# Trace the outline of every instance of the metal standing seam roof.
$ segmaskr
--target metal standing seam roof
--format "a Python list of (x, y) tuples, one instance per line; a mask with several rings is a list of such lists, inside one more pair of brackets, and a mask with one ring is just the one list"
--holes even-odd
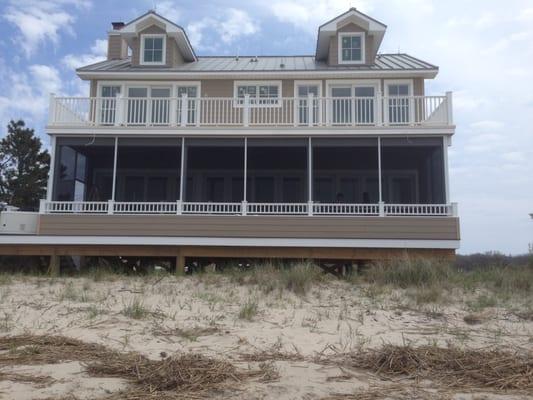
[(406, 54), (378, 54), (374, 64), (369, 65), (347, 65), (331, 66), (323, 61), (317, 61), (314, 56), (242, 56), (238, 57), (232, 56), (212, 56), (198, 57), (198, 60), (173, 67), (160, 67), (132, 66), (130, 58), (122, 60), (109, 60), (86, 66), (77, 69), (78, 72), (128, 72), (139, 71), (148, 72), (152, 71), (173, 72), (250, 72), (254, 71), (263, 72), (304, 71), (414, 71), (438, 70), (436, 66)]

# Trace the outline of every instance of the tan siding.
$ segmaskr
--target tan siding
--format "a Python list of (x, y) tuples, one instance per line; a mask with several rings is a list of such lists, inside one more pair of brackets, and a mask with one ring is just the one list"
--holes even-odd
[(39, 235), (67, 235), (160, 236), (215, 237), (281, 238), (349, 239), (396, 239), (459, 240), (457, 218), (418, 217), (342, 217), (264, 216), (154, 216), (140, 215), (136, 216), (104, 215), (42, 215), (40, 218)]
[(338, 34), (340, 32), (365, 32), (365, 58), (366, 64), (371, 64), (375, 61), (372, 58), (374, 42), (373, 38), (369, 36), (367, 31), (360, 27), (352, 23), (350, 23), (345, 25), (338, 29), (338, 33), (331, 38), (329, 47), (328, 64), (331, 65), (339, 65), (338, 52), (339, 35)]
[(234, 80), (216, 80), (201, 80), (201, 97), (233, 97)]
[(91, 80), (90, 83), (90, 97), (96, 97), (98, 96), (97, 89), (97, 80)]
[(127, 56), (127, 45), (120, 35), (110, 34), (108, 37), (108, 43), (107, 58), (108, 60), (121, 59), (125, 59)]
[(415, 78), (414, 80), (413, 87), (413, 91), (415, 96), (424, 96), (425, 94), (424, 79), (422, 78)]

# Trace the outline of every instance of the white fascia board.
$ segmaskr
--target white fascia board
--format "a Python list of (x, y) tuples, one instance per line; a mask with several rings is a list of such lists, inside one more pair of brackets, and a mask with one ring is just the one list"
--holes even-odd
[(455, 134), (455, 126), (413, 127), (373, 127), (352, 129), (339, 127), (294, 127), (286, 128), (264, 127), (192, 127), (188, 128), (170, 127), (118, 127), (70, 127), (66, 126), (60, 127), (47, 126), (45, 131), (50, 135), (75, 137), (84, 135), (109, 136), (149, 137), (162, 136), (183, 137), (202, 137), (206, 136), (215, 137), (241, 137), (245, 136), (252, 137), (309, 137), (320, 136), (335, 137), (388, 136), (392, 137), (399, 136), (451, 136)]
[(257, 80), (258, 79), (319, 79), (334, 78), (338, 79), (377, 78), (414, 78), (418, 77), (428, 79), (432, 79), (436, 77), (438, 73), (438, 69), (432, 69), (430, 70), (397, 70), (389, 71), (385, 70), (341, 71), (337, 70), (333, 71), (230, 71), (193, 72), (159, 71), (155, 72), (147, 71), (133, 71), (127, 72), (113, 71), (78, 71), (77, 74), (81, 79), (108, 79), (112, 80), (131, 79), (148, 79), (146, 80), (168, 79), (241, 79), (245, 78)]
[(31, 236), (7, 235), (0, 235), (0, 244), (24, 245), (28, 244), (43, 245), (128, 245), (141, 246), (145, 245), (178, 246), (214, 246), (237, 247), (319, 247), (342, 248), (375, 248), (426, 249), (459, 249), (460, 240), (404, 240), (382, 239), (302, 239), (280, 238), (228, 238), (206, 237), (180, 237), (106, 236), (47, 236), (35, 235)]

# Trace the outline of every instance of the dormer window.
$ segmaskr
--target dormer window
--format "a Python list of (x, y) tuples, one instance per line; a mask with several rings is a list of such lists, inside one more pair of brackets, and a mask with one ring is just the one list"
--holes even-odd
[(165, 52), (166, 44), (166, 35), (162, 34), (146, 34), (141, 36), (141, 65), (164, 65), (166, 62)]
[(365, 61), (365, 34), (362, 32), (351, 33), (349, 32), (339, 33), (339, 64), (363, 64)]

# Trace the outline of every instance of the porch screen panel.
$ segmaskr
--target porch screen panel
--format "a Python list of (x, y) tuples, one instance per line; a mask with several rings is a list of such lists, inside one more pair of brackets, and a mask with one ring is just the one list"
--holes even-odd
[(383, 196), (385, 203), (400, 204), (440, 204), (445, 203), (445, 189), (443, 143), (442, 138), (381, 138), (381, 146)]
[(371, 138), (354, 139), (330, 138), (317, 138), (312, 140), (313, 150), (313, 201), (317, 203), (375, 204), (379, 202), (379, 193), (378, 144), (377, 139)]
[(112, 186), (114, 159), (114, 150), (115, 142), (114, 138), (100, 138), (87, 137), (83, 138), (58, 138), (56, 142), (56, 156), (54, 174), (54, 183), (53, 200), (60, 201), (106, 201), (112, 199)]
[(304, 203), (308, 201), (307, 166), (308, 162), (307, 151), (307, 139), (248, 139), (248, 159), (247, 172), (249, 180), (248, 188), (249, 190), (248, 201), (259, 203)]
[(244, 198), (244, 139), (185, 139), (186, 153), (186, 167), (187, 183), (184, 189), (186, 202), (241, 202)]
[(171, 202), (179, 199), (180, 191), (181, 159), (181, 138), (118, 138), (116, 189), (116, 200), (130, 202)]

